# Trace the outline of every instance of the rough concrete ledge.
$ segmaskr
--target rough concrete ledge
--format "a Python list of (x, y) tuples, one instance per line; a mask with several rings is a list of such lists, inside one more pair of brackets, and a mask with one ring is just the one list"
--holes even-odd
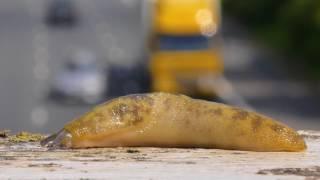
[(107, 178), (112, 179), (199, 179), (225, 178), (230, 179), (320, 179), (320, 132), (312, 131), (298, 131), (304, 136), (308, 146), (307, 151), (298, 153), (276, 152), (258, 152), (236, 151), (213, 149), (187, 149), (165, 148), (104, 148), (77, 150), (49, 150), (40, 146), (38, 142), (16, 143), (9, 143), (7, 138), (0, 138), (0, 179), (103, 179)]

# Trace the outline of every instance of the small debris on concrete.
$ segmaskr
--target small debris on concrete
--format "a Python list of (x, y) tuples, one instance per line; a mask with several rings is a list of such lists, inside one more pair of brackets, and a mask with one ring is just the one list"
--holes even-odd
[(9, 142), (15, 143), (28, 142), (35, 142), (40, 141), (45, 138), (45, 136), (41, 134), (32, 133), (24, 131), (21, 132), (15, 135), (11, 136), (9, 136)]
[(28, 164), (28, 167), (44, 167), (48, 168), (53, 167), (61, 167), (62, 165), (54, 163), (46, 163), (44, 164)]
[(7, 138), (9, 136), (10, 130), (0, 130), (0, 138)]
[(272, 174), (273, 175), (294, 175), (308, 177), (315, 177), (320, 178), (320, 166), (311, 166), (313, 167), (305, 168), (284, 168), (268, 169), (264, 169), (257, 172), (257, 174), (264, 175)]
[(125, 152), (130, 153), (139, 153), (140, 151), (139, 150), (129, 149)]

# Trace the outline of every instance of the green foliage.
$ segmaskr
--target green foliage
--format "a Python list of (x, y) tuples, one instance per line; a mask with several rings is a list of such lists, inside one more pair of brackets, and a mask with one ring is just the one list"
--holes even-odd
[[(223, 0), (223, 5), (225, 12), (231, 14), (246, 24), (262, 38), (268, 43), (274, 47), (289, 53), (295, 57), (303, 57), (304, 61), (303, 62), (309, 69), (312, 75), (320, 79), (320, 48), (319, 44), (320, 40), (320, 1), (312, 0), (284, 0), (280, 1), (276, 0), (247, 0), (243, 1)], [(301, 63), (301, 58), (299, 58), (299, 63)]]

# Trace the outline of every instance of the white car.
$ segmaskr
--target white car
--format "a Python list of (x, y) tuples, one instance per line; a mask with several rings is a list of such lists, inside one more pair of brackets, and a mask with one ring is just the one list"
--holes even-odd
[(106, 92), (106, 86), (107, 82), (106, 74), (103, 69), (99, 67), (94, 56), (90, 53), (84, 52), (79, 53), (77, 55), (69, 61), (64, 68), (54, 79), (52, 87), (51, 97), (56, 100), (73, 101), (79, 101), (90, 104), (94, 104), (100, 102), (104, 99)]

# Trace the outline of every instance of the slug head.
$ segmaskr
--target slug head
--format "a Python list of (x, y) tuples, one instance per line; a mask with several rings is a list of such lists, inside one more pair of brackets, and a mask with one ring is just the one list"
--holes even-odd
[(60, 149), (71, 148), (72, 146), (72, 135), (68, 132), (65, 130), (63, 129), (59, 131), (59, 132), (49, 136), (40, 142), (41, 146), (46, 146), (50, 148), (51, 149)]
[(153, 102), (153, 98), (146, 95), (139, 94), (133, 95), (125, 96), (111, 100), (103, 104), (96, 107), (92, 110), (81, 117), (66, 124), (62, 130), (44, 140), (41, 144), (53, 147), (79, 148), (77, 147), (95, 147), (102, 143), (111, 139), (117, 135), (132, 129), (137, 129), (144, 123), (150, 119)]

